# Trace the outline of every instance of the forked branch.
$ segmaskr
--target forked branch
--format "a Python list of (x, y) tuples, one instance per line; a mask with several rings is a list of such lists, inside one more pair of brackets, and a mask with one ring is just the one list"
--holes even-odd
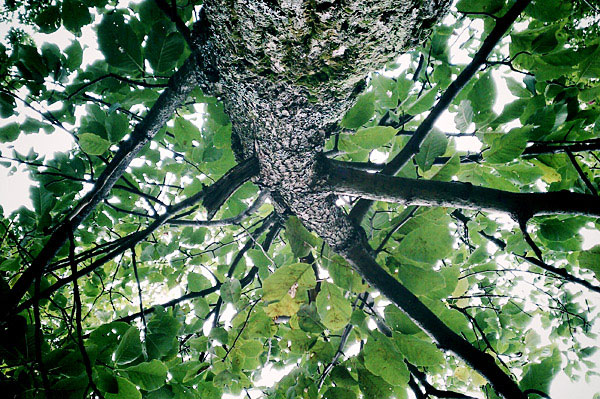
[[(477, 72), (487, 59), (490, 53), (526, 7), (532, 0), (517, 0), (504, 16), (496, 20), (495, 26), (483, 42), (481, 47), (472, 60), (445, 91), (431, 111), (419, 126), (408, 142), (398, 154), (381, 170), (380, 174), (393, 175), (403, 168), (408, 162), (419, 150), (424, 140), (432, 129), (434, 124), (462, 89)], [(373, 202), (367, 199), (361, 199), (355, 206), (351, 212), (350, 217), (360, 222)]]

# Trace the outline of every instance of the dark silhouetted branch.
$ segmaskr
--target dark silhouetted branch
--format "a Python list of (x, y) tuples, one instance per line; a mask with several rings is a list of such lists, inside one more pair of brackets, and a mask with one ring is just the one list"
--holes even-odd
[(404, 312), (425, 332), (430, 336), (441, 350), (452, 352), (458, 356), (489, 381), (494, 389), (507, 399), (525, 399), (526, 395), (520, 390), (518, 384), (509, 377), (496, 363), (494, 358), (490, 355), (480, 351), (474, 347), (467, 341), (453, 331), (445, 324), (413, 294), (397, 280), (386, 272), (374, 259), (364, 243), (358, 243), (345, 249), (340, 253), (363, 278), (375, 289), (384, 295)]
[[(436, 104), (402, 149), (384, 168), (380, 173), (386, 175), (394, 175), (405, 166), (408, 162), (419, 150), (423, 142), (433, 127), (434, 123), (448, 107), (461, 90), (471, 79), (485, 62), (491, 52), (531, 0), (517, 0), (504, 16), (496, 20), (495, 26), (483, 42), (481, 47), (472, 60), (444, 92)], [(354, 207), (349, 216), (357, 221), (361, 221), (373, 202), (362, 198)]]
[(469, 183), (436, 181), (404, 178), (370, 173), (346, 167), (339, 161), (322, 159), (328, 165), (323, 168), (328, 189), (335, 193), (365, 198), (372, 200), (416, 205), (449, 207), (508, 213), (517, 221), (526, 221), (535, 215), (558, 214), (574, 214), (594, 216), (600, 216), (600, 202), (596, 196), (565, 191), (537, 193), (517, 193), (476, 186)]

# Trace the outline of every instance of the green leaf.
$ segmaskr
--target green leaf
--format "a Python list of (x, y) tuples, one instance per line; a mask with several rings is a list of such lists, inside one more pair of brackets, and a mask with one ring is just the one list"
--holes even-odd
[(413, 103), (409, 105), (405, 105), (406, 112), (411, 115), (417, 115), (424, 112), (429, 110), (433, 105), (435, 101), (437, 93), (437, 87), (435, 87), (426, 91), (417, 99)]
[(491, 111), (495, 102), (497, 93), (496, 94), (496, 89), (491, 72), (487, 72), (479, 77), (469, 92), (467, 97), (470, 102), (474, 112), (474, 117)]
[(98, 40), (100, 49), (104, 56), (108, 64), (127, 73), (136, 74), (143, 69), (143, 63), (141, 51), (141, 42), (130, 25), (124, 22), (123, 14), (117, 12), (105, 14), (97, 29)]
[(18, 258), (14, 258), (12, 259), (7, 259), (1, 262), (0, 263), (0, 270), (3, 271), (15, 272), (15, 271), (19, 270), (21, 262)]
[[(522, 390), (531, 389), (535, 389), (548, 394), (550, 393), (549, 388), (554, 377), (561, 369), (561, 358), (560, 353), (556, 348), (553, 352), (552, 356), (546, 358), (540, 363), (536, 363), (530, 364), (525, 367), (525, 373), (520, 382), (520, 387)], [(538, 397), (540, 396), (533, 394), (532, 397)]]
[(56, 203), (56, 199), (52, 193), (42, 188), (33, 186), (30, 189), (30, 197), (34, 206), (36, 213), (41, 216), (48, 214), (54, 207)]
[[(8, 118), (13, 115), (13, 111), (16, 105), (14, 98), (9, 95), (5, 93), (0, 93), (0, 117), (4, 118)], [(5, 126), (0, 127), (0, 139), (1, 141), (3, 136), (2, 133), (2, 129), (8, 125), (3, 125)], [(1, 142), (6, 142), (5, 140)], [(8, 140), (11, 141), (13, 140)]]
[(380, 107), (387, 109), (395, 109), (398, 104), (398, 92), (396, 82), (392, 79), (382, 75), (378, 74), (373, 77), (371, 81), (371, 85), (374, 91), (376, 100)]
[(398, 277), (406, 287), (408, 289), (415, 295), (433, 295), (435, 291), (445, 287), (445, 278), (438, 272), (430, 269), (426, 269), (408, 264), (402, 264), (396, 267)]
[(280, 315), (285, 315), (290, 316), (294, 314), (299, 310), (301, 298), (306, 297), (306, 290), (316, 287), (316, 281), (314, 273), (311, 266), (305, 263), (295, 263), (297, 264), (285, 265), (278, 269), (263, 282), (263, 300), (269, 304), (267, 311), (270, 316), (274, 317)]
[(473, 120), (473, 109), (470, 103), (470, 101), (466, 100), (462, 100), (458, 107), (457, 113), (454, 119), (456, 126), (461, 132), (467, 132)]
[(239, 280), (235, 279), (233, 279), (224, 282), (221, 286), (220, 291), (223, 301), (227, 303), (236, 303), (240, 299), (241, 291), (241, 285)]
[(584, 78), (600, 78), (600, 45), (595, 45), (587, 58), (586, 58), (578, 65), (579, 75), (579, 79)]
[(198, 292), (209, 288), (213, 285), (208, 278), (203, 275), (199, 273), (190, 272), (187, 276), (188, 290), (192, 292)]
[(135, 385), (130, 381), (124, 378), (116, 376), (115, 378), (117, 382), (118, 388), (116, 393), (105, 393), (105, 399), (141, 399), (142, 397), (141, 393), (137, 389)]
[(38, 25), (41, 33), (49, 34), (55, 32), (61, 25), (61, 21), (60, 8), (57, 6), (51, 5), (40, 11), (35, 18), (34, 22)]
[(580, 267), (594, 272), (598, 280), (600, 280), (600, 245), (596, 245), (588, 250), (581, 251), (578, 256), (578, 262)]
[(448, 144), (448, 140), (445, 134), (435, 129), (427, 135), (415, 157), (418, 166), (424, 171), (429, 170), (436, 158), (444, 154)]
[(346, 326), (350, 320), (350, 317), (352, 313), (352, 306), (344, 296), (339, 288), (333, 284), (327, 282), (323, 282), (316, 300), (317, 309), (323, 324), (332, 331), (336, 331)]
[[(403, 238), (398, 247), (397, 254), (409, 260), (417, 263), (434, 264), (439, 260), (448, 255), (452, 249), (453, 240), (450, 234), (448, 225), (441, 223), (427, 223), (422, 226), (410, 232)], [(442, 221), (447, 221), (447, 218), (443, 218)]]
[(148, 36), (145, 49), (145, 55), (149, 62), (155, 73), (162, 74), (173, 70), (184, 49), (184, 41), (180, 33), (171, 31), (168, 27), (171, 26), (165, 21), (158, 21), (152, 27)]
[(82, 150), (86, 153), (90, 155), (101, 155), (105, 153), (109, 148), (111, 144), (109, 141), (95, 134), (91, 133), (83, 133), (78, 135), (79, 140), (78, 142)]
[(323, 263), (334, 283), (339, 287), (345, 290), (353, 292), (364, 292), (367, 287), (363, 282), (362, 279), (358, 273), (352, 269), (350, 265), (340, 256), (333, 253), (327, 246), (323, 253), (324, 262)]
[(385, 307), (384, 312), (385, 319), (387, 323), (393, 330), (398, 331), (404, 334), (415, 334), (422, 330), (402, 311), (395, 305), (392, 304)]
[(78, 36), (81, 34), (81, 28), (86, 25), (92, 23), (92, 17), (88, 9), (89, 8), (79, 1), (75, 0), (64, 0), (62, 4), (62, 18), (64, 27), (71, 32)]
[(509, 90), (513, 96), (521, 98), (530, 98), (532, 97), (532, 93), (528, 90), (521, 84), (511, 77), (505, 77), (506, 83)]
[(304, 263), (295, 263), (297, 264), (285, 265), (279, 268), (263, 282), (263, 300), (268, 301), (280, 300), (283, 297), (295, 286), (297, 291), (310, 289), (316, 287), (316, 280), (311, 265)]
[(326, 399), (355, 399), (357, 394), (353, 391), (349, 389), (340, 387), (330, 387), (325, 393), (323, 397)]
[(369, 121), (374, 114), (375, 109), (374, 104), (375, 97), (374, 92), (368, 92), (359, 97), (357, 101), (353, 107), (349, 109), (342, 119), (341, 126), (350, 129), (357, 129)]
[(513, 160), (522, 154), (527, 145), (527, 138), (526, 134), (529, 130), (529, 128), (514, 128), (509, 133), (501, 134), (496, 138), (492, 142), (491, 148), (483, 153), (483, 156), (485, 160), (491, 163), (506, 163)]
[(163, 386), (166, 381), (168, 369), (161, 361), (155, 359), (148, 362), (140, 363), (140, 364), (126, 368), (125, 370), (131, 382), (143, 389), (147, 391), (153, 391)]
[(409, 372), (404, 361), (404, 357), (399, 353), (394, 344), (389, 338), (378, 332), (373, 332), (373, 334), (368, 340), (363, 350), (365, 367), (372, 373), (383, 378), (388, 383), (395, 386), (399, 385), (404, 386), (408, 384), (409, 376)]
[(410, 335), (398, 334), (394, 334), (393, 340), (399, 350), (411, 364), (418, 366), (433, 366), (445, 364), (445, 358), (441, 351), (431, 342), (425, 341)]
[(553, 22), (564, 18), (570, 15), (572, 6), (571, 2), (566, 2), (562, 0), (536, 0), (526, 9), (527, 13), (537, 19), (543, 22)]
[(132, 362), (142, 355), (142, 347), (139, 330), (135, 326), (131, 326), (122, 337), (116, 350), (114, 356), (114, 360), (117, 365), (123, 365)]
[(308, 305), (302, 305), (297, 314), (298, 320), (298, 325), (303, 331), (315, 333), (321, 333), (325, 328), (321, 322), (317, 310), (315, 303), (314, 302)]
[(161, 358), (171, 354), (176, 355), (178, 347), (177, 334), (181, 326), (180, 322), (172, 316), (166, 313), (164, 310), (156, 309), (152, 318), (147, 324), (148, 334), (146, 338), (146, 345), (149, 358), (154, 359), (161, 359)]
[(512, 102), (505, 105), (501, 113), (491, 124), (492, 126), (496, 126), (507, 123), (520, 118), (523, 113), (524, 113), (529, 101), (528, 99), (523, 98)]
[(180, 145), (184, 147), (191, 146), (192, 140), (201, 140), (201, 134), (198, 128), (190, 121), (182, 117), (175, 118), (173, 133), (174, 133), (176, 142)]
[(376, 149), (390, 142), (395, 136), (398, 130), (391, 127), (381, 126), (374, 126), (376, 127), (362, 128), (350, 137), (351, 142), (365, 149)]
[(199, 370), (206, 367), (209, 363), (203, 362), (190, 360), (185, 362), (179, 363), (169, 368), (169, 372), (172, 376), (174, 380), (180, 383), (185, 383), (195, 378)]
[(125, 114), (113, 112), (106, 118), (105, 122), (105, 126), (108, 137), (111, 143), (118, 143), (129, 131), (129, 121)]
[(460, 0), (456, 5), (458, 11), (466, 13), (482, 13), (493, 14), (501, 10), (504, 5), (504, 0)]
[(453, 177), (459, 172), (460, 168), (460, 157), (455, 153), (431, 178), (431, 180), (444, 181), (451, 181)]
[(545, 220), (541, 223), (539, 233), (544, 239), (551, 241), (566, 241), (576, 236), (583, 225), (577, 220), (573, 218), (565, 219), (561, 220), (554, 218)]
[(294, 254), (298, 258), (303, 258), (309, 254), (311, 248), (317, 245), (318, 239), (314, 236), (305, 228), (297, 217), (291, 215), (286, 222), (285, 227), (285, 234)]
[(83, 54), (83, 50), (81, 46), (78, 41), (73, 41), (65, 50), (64, 52), (67, 58), (66, 62), (64, 65), (66, 68), (72, 71), (80, 67), (82, 60)]
[(393, 387), (382, 378), (361, 367), (357, 370), (359, 386), (363, 394), (365, 399), (383, 399), (390, 398), (394, 393)]
[(19, 124), (13, 122), (0, 127), (0, 143), (4, 143), (11, 142), (17, 139), (21, 131)]

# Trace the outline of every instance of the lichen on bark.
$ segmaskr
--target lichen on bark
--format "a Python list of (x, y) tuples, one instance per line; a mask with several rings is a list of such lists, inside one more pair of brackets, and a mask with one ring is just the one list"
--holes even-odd
[(442, 17), (447, 9), (449, 0), (413, 0), (402, 2), (388, 0), (332, 1), (312, 0), (209, 0), (202, 6), (209, 26), (209, 36), (200, 52), (207, 55), (219, 76), (213, 91), (223, 102), (232, 122), (232, 142), (238, 161), (254, 156), (259, 159), (260, 174), (255, 183), (269, 190), (276, 207), (280, 212), (291, 211), (335, 248), (341, 249), (359, 234), (335, 204), (335, 198), (317, 187), (317, 159), (323, 148), (327, 133), (341, 118), (353, 102), (369, 72), (380, 68), (408, 49), (423, 41), (432, 25)]

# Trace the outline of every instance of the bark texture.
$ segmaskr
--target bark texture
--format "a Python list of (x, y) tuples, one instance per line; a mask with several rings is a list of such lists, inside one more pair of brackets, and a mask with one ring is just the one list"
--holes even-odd
[(415, 0), (400, 2), (389, 0), (335, 1), (307, 0), (243, 0), (223, 1), (213, 0), (205, 3), (204, 8), (210, 32), (209, 37), (201, 51), (209, 56), (219, 76), (214, 91), (223, 101), (233, 124), (233, 146), (239, 161), (255, 156), (259, 161), (257, 184), (269, 190), (278, 212), (290, 212), (298, 216), (306, 226), (324, 238), (331, 247), (341, 252), (351, 243), (362, 239), (362, 231), (354, 226), (335, 203), (335, 197), (318, 187), (317, 161), (323, 148), (327, 133), (341, 118), (363, 87), (368, 72), (379, 68), (425, 38), (430, 27), (445, 14), (449, 2), (445, 0)]

